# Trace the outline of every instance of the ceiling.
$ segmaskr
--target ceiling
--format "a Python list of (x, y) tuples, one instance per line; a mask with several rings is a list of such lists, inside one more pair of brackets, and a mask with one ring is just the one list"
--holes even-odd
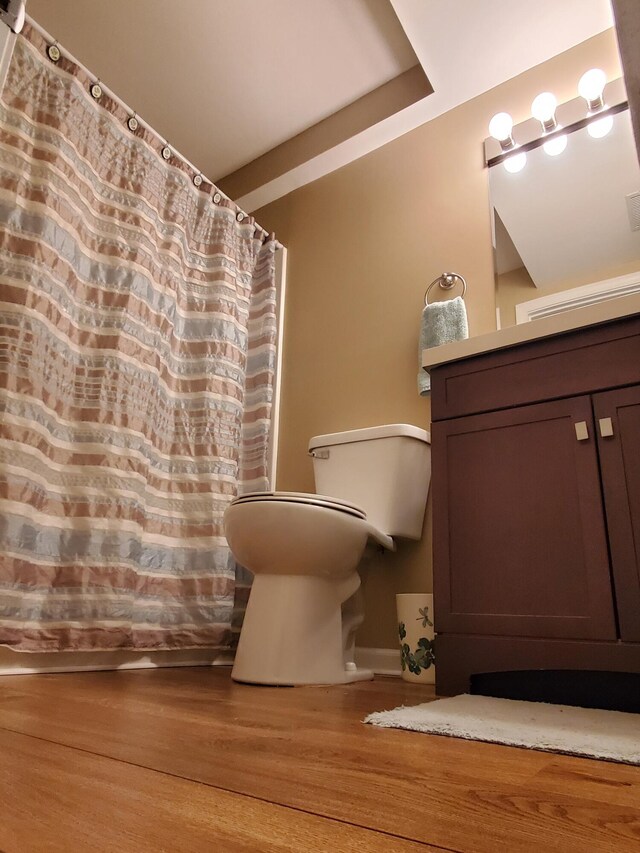
[(27, 13), (85, 65), (211, 180), (217, 181), (293, 138), (394, 80), (419, 62), (434, 91), (430, 94), (422, 88), (408, 106), (406, 100), (343, 137), (334, 135), (322, 151), (313, 150), (303, 162), (282, 159), (279, 171), (236, 200), (248, 212), (363, 155), (423, 123), (612, 26), (610, 0), (340, 0), (170, 0), (27, 0)]
[(27, 0), (27, 13), (212, 180), (223, 177), (416, 65), (417, 58), (388, 0), (206, 0)]

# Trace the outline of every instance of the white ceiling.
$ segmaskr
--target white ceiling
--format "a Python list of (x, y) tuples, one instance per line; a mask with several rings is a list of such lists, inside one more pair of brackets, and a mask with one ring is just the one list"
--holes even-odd
[(449, 109), (562, 52), (613, 25), (610, 0), (390, 0), (436, 93), (445, 101)]
[(28, 0), (27, 12), (212, 180), (219, 179), (411, 67), (418, 57), (435, 93), (262, 186), (237, 201), (248, 212), (357, 158), (537, 64), (612, 26), (610, 0), (178, 0)]
[(417, 60), (388, 0), (162, 0), (27, 0), (27, 13), (212, 180), (223, 177), (417, 64)]

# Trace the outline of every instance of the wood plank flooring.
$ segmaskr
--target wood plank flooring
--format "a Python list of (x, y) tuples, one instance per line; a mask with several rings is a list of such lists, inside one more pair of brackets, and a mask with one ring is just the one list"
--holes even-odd
[(87, 851), (245, 852), (362, 851), (459, 851), (463, 853), (548, 853), (640, 853), (640, 768), (362, 725), (361, 719), (369, 712), (433, 699), (432, 689), (392, 679), (328, 688), (267, 688), (233, 684), (227, 668), (180, 668), (156, 670), (0, 677), (0, 852), (5, 853), (83, 853)]

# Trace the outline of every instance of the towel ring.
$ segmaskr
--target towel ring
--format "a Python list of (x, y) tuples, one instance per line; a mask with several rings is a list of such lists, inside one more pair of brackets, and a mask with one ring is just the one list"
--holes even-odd
[(448, 272), (444, 272), (430, 284), (425, 293), (425, 305), (429, 305), (428, 296), (433, 287), (437, 284), (444, 290), (450, 290), (459, 282), (462, 284), (462, 298), (464, 299), (466, 293), (467, 287), (466, 281), (463, 276), (455, 273)]

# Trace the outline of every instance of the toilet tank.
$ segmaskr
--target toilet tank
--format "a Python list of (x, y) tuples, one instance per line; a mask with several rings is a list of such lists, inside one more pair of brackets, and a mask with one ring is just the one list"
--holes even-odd
[(427, 431), (408, 424), (390, 424), (376, 427), (316, 436), (310, 440), (309, 449), (313, 462), (316, 493), (333, 497), (355, 504), (366, 512), (368, 521), (381, 531), (391, 536), (420, 540), (431, 474), (430, 436)]

